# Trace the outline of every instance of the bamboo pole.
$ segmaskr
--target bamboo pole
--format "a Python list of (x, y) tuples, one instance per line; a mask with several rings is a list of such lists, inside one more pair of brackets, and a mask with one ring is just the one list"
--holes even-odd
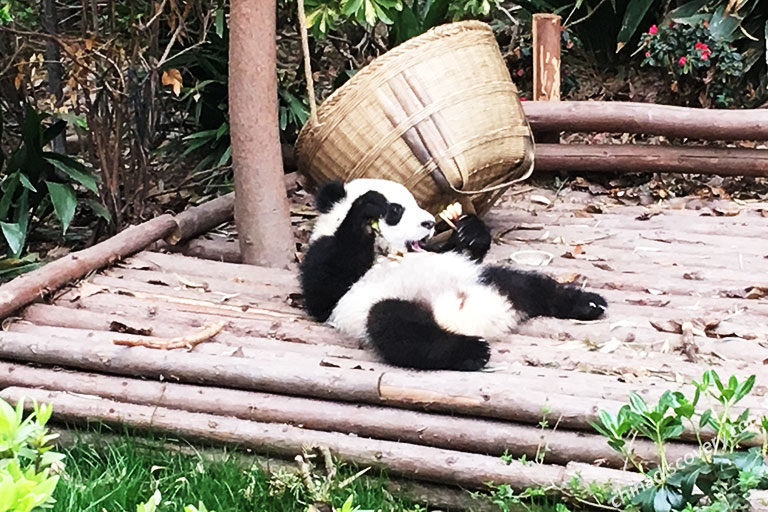
[(538, 144), (536, 148), (536, 171), (572, 171), (640, 173), (662, 172), (764, 177), (768, 176), (768, 150), (742, 148), (682, 147), (647, 145), (578, 145)]
[[(590, 463), (598, 462), (609, 467), (623, 468), (625, 460), (609, 447), (602, 436), (555, 429), (544, 429), (512, 423), (433, 414), (382, 407), (351, 404), (228, 389), (136, 380), (102, 375), (34, 368), (23, 365), (0, 362), (0, 385), (36, 388), (87, 395), (94, 395), (116, 401), (239, 418), (254, 421), (291, 424), (314, 430), (340, 432), (362, 436), (499, 456), (505, 453), (534, 460), (540, 453), (547, 463), (566, 464), (571, 461)], [(655, 445), (638, 439), (633, 446), (638, 459), (655, 464), (658, 460)], [(666, 455), (672, 459), (681, 458), (695, 449), (689, 445), (669, 443)]]
[(395, 475), (431, 482), (458, 485), (476, 489), (486, 489), (488, 482), (505, 483), (518, 490), (534, 487), (554, 488), (567, 485), (575, 477), (585, 484), (611, 484), (617, 486), (631, 485), (642, 481), (642, 475), (633, 473), (572, 462), (565, 466), (541, 464), (527, 464), (514, 460), (505, 463), (500, 458), (398, 442), (361, 438), (333, 432), (322, 432), (285, 425), (262, 423), (215, 415), (204, 414), (83, 397), (62, 392), (16, 387), (9, 387), (0, 392), (0, 397), (14, 404), (24, 398), (52, 404), (56, 419), (76, 422), (91, 421), (125, 424), (144, 430), (167, 432), (187, 438), (241, 444), (259, 453), (272, 456), (291, 457), (299, 453), (305, 446), (318, 445), (327, 447), (342, 460), (361, 465), (384, 469)]
[(547, 132), (555, 130), (569, 132), (593, 132), (638, 133), (671, 137), (710, 140), (768, 140), (768, 109), (718, 110), (629, 102), (581, 101), (563, 101), (556, 103), (545, 101), (531, 101), (523, 103), (523, 109), (534, 131)]

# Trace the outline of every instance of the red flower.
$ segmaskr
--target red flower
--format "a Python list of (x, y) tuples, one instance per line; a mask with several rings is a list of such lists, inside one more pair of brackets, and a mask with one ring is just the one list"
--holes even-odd
[(522, 69), (518, 69), (516, 73), (518, 77), (519, 76), (523, 76), (524, 72), (525, 71), (521, 68)]
[(648, 31), (649, 34), (654, 35), (658, 32), (658, 28), (655, 24), (651, 26)]
[(645, 57), (648, 58), (650, 58), (651, 54), (650, 51), (646, 51), (645, 53)]
[(699, 42), (695, 43), (695, 49), (700, 51), (701, 59), (705, 61), (707, 60), (711, 53), (711, 51), (708, 46), (707, 44)]
[(520, 101), (527, 101), (527, 98), (522, 96), (518, 99), (520, 99)]
[(678, 62), (679, 64), (679, 65), (683, 66), (685, 65), (687, 60), (686, 57), (687, 56), (684, 56), (680, 57)]
[(676, 24), (672, 21), (669, 22), (669, 27), (674, 27), (675, 25)]

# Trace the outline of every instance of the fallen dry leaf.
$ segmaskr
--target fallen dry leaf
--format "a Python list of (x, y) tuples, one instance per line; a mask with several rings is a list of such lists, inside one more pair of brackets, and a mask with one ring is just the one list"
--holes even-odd
[(127, 334), (131, 334), (145, 336), (149, 336), (153, 333), (151, 328), (144, 328), (132, 327), (128, 325), (118, 321), (112, 321), (109, 326), (109, 331)]
[(181, 74), (179, 70), (175, 68), (170, 69), (162, 73), (161, 81), (163, 86), (171, 85), (175, 96), (179, 96), (181, 92), (182, 86), (182, 79)]
[(552, 204), (551, 200), (546, 197), (547, 196), (539, 195), (531, 195), (530, 197), (530, 201), (534, 203), (543, 204), (541, 205), (549, 206)]
[(750, 288), (746, 290), (746, 295), (744, 296), (748, 299), (758, 299), (765, 298), (768, 294), (768, 287), (762, 286), (756, 286)]

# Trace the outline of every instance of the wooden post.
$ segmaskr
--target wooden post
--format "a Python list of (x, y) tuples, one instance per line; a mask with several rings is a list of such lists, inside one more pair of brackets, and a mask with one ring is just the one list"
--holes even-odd
[(534, 14), (532, 27), (533, 33), (533, 100), (550, 101), (560, 101), (560, 46), (561, 20), (560, 16), (552, 14)]
[(276, 71), (276, 5), (274, 0), (232, 0), (230, 18), (229, 95), (230, 128), (235, 184), (235, 214), (243, 262), (274, 267), (289, 267), (294, 260), (293, 241), (286, 190), (283, 179), (283, 170), (279, 138)]
[[(533, 101), (560, 101), (560, 67), (561, 59), (560, 50), (561, 28), (561, 17), (553, 14), (534, 14), (532, 25), (533, 47)], [(559, 131), (537, 133), (536, 142), (559, 143)]]

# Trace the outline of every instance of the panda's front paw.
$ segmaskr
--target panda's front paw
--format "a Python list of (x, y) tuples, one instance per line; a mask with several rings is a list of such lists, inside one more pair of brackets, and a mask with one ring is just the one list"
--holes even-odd
[(355, 200), (349, 210), (348, 215), (364, 225), (362, 226), (367, 226), (372, 222), (383, 218), (387, 213), (389, 204), (385, 197), (380, 193), (375, 191), (368, 191)]
[(474, 260), (482, 260), (490, 248), (492, 239), (490, 232), (485, 224), (480, 218), (473, 214), (468, 214), (459, 219), (456, 223), (456, 230), (454, 233), (454, 238), (457, 250), (466, 252)]
[(572, 306), (572, 310), (570, 318), (578, 320), (594, 320), (598, 319), (604, 315), (607, 309), (607, 303), (603, 297), (598, 294), (590, 292), (581, 292), (576, 296)]

